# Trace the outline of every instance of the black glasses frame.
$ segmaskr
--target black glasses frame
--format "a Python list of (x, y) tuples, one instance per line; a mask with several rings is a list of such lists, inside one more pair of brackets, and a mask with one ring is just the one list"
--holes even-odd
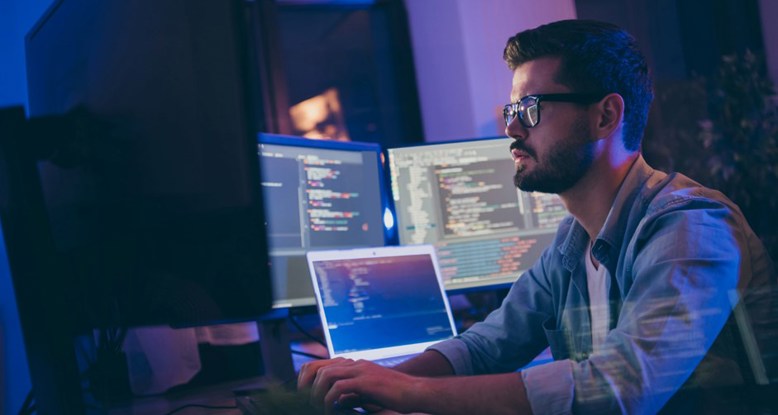
[[(503, 109), (503, 116), (507, 127), (518, 115), (519, 122), (526, 128), (531, 128), (537, 126), (540, 122), (540, 104), (542, 101), (561, 102), (567, 102), (588, 105), (599, 101), (607, 95), (607, 93), (557, 93), (553, 94), (538, 94), (528, 95), (515, 102), (505, 105)], [(534, 112), (534, 116), (528, 115)]]

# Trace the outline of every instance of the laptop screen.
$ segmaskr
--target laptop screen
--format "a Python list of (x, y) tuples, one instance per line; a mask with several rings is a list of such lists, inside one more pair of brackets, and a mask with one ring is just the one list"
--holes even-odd
[(386, 247), (350, 250), (309, 252), (308, 257), (323, 326), (331, 358), (341, 356), (355, 358), (374, 359), (421, 352), (429, 345), (453, 337), (456, 333), (447, 298), (443, 289), (435, 257), (434, 246)]

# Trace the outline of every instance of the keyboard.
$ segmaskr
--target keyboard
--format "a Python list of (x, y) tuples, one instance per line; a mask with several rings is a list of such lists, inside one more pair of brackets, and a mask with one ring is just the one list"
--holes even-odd
[(412, 354), (410, 355), (406, 355), (390, 357), (382, 359), (373, 360), (373, 362), (381, 366), (386, 367), (393, 367), (410, 359), (418, 355), (416, 354)]

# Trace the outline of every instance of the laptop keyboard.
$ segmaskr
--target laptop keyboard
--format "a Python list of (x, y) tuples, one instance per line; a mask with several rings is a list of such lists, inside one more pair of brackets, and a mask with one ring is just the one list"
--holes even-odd
[(392, 367), (404, 362), (417, 355), (411, 353), (411, 355), (407, 355), (391, 357), (387, 358), (374, 360), (373, 362), (381, 366), (386, 367)]

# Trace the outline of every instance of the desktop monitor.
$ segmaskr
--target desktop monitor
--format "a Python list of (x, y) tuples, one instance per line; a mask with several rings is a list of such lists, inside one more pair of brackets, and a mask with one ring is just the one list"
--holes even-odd
[(553, 240), (558, 224), (568, 214), (557, 195), (521, 192), (513, 184), (515, 169), (509, 150), (511, 138), (492, 138), (431, 144), (389, 149), (388, 154), (392, 192), (400, 244), (432, 244), (436, 246), (442, 274), (447, 291), (505, 287), (517, 279), (523, 271), (529, 268)]
[(42, 289), (53, 279), (64, 289), (59, 292), (79, 332), (98, 327), (127, 327), (165, 324), (178, 326), (252, 320), (271, 310), (271, 292), (255, 136), (257, 130), (250, 85), (254, 83), (250, 71), (244, 3), (240, 1), (147, 1), (57, 0), (26, 37), (30, 118), (81, 112), (82, 134), (71, 136), (53, 130), (33, 138), (31, 146), (47, 144), (61, 147), (37, 163), (43, 202), (60, 268), (56, 275), (39, 276)]
[(315, 305), (314, 289), (310, 279), (305, 255), (307, 251), (317, 249), (333, 249), (382, 246), (387, 244), (393, 227), (393, 217), (385, 184), (380, 145), (373, 143), (306, 139), (284, 135), (260, 134), (258, 147), (268, 231), (268, 237), (275, 308), (283, 308)]

